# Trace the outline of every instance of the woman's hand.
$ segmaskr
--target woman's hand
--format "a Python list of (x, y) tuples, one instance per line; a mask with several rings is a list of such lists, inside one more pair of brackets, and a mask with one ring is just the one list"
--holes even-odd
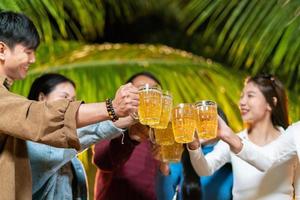
[(137, 123), (138, 121), (131, 116), (127, 116), (127, 117), (118, 118), (120, 119), (114, 122), (114, 123), (116, 127), (121, 128), (127, 128)]
[(197, 133), (195, 132), (194, 136), (194, 140), (191, 142), (187, 144), (187, 145), (190, 150), (195, 150), (199, 148), (201, 146)]
[(161, 173), (165, 176), (168, 176), (169, 174), (169, 164), (167, 162), (163, 162), (161, 158), (160, 151), (160, 145), (154, 144), (152, 144), (151, 152), (154, 159), (158, 161), (159, 163), (159, 169)]
[(143, 125), (139, 123), (137, 123), (133, 125), (129, 128), (129, 137), (133, 140), (138, 141), (136, 142), (141, 142), (147, 140), (149, 137), (149, 133), (150, 127)]
[(221, 139), (226, 142), (226, 139), (230, 138), (233, 135), (235, 135), (231, 129), (219, 115), (218, 118), (218, 127), (217, 136)]
[(237, 153), (241, 151), (243, 146), (241, 139), (235, 134), (234, 133), (231, 128), (227, 125), (221, 117), (218, 117), (218, 137), (229, 145), (231, 149), (234, 153)]

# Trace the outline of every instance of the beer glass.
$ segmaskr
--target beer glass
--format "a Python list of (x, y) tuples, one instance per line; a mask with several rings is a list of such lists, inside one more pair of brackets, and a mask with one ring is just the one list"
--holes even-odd
[(183, 150), (183, 145), (180, 143), (175, 142), (171, 145), (161, 145), (160, 150), (161, 158), (163, 162), (179, 162), (181, 159), (182, 154)]
[(160, 120), (161, 113), (162, 107), (162, 92), (159, 87), (153, 86), (155, 87), (150, 87), (147, 83), (146, 85), (140, 88), (139, 91), (139, 101), (138, 114), (140, 123), (142, 124), (152, 126), (150, 125), (158, 124)]
[(170, 93), (171, 92), (165, 91), (162, 97), (162, 109), (159, 123), (151, 126), (152, 128), (161, 129), (166, 129), (170, 120), (171, 112), (173, 105), (173, 99)]
[(194, 139), (194, 134), (196, 127), (196, 112), (195, 108), (193, 104), (185, 103), (187, 104), (182, 103), (177, 106), (178, 107), (173, 108), (172, 113), (172, 122), (174, 137), (176, 142), (181, 143), (188, 143), (193, 141)]
[[(172, 123), (170, 121), (166, 129), (153, 129), (153, 132), (150, 132), (150, 138), (152, 142), (161, 145), (170, 145), (174, 143), (174, 136), (172, 127)], [(154, 137), (152, 136), (154, 135)], [(154, 131), (154, 134), (153, 133)]]
[(217, 126), (218, 122), (217, 113), (217, 105), (214, 101), (206, 100), (202, 100), (204, 101), (200, 101), (195, 104), (196, 108), (197, 116), (197, 126), (198, 136), (203, 139), (211, 139), (216, 137), (217, 135)]

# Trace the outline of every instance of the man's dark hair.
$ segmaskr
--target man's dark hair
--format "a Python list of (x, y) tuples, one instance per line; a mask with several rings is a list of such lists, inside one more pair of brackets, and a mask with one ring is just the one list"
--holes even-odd
[(40, 38), (37, 30), (35, 26), (31, 20), (26, 16), (23, 14), (17, 13), (10, 11), (6, 11), (4, 12), (0, 12), (0, 41), (4, 42), (9, 48), (14, 48), (16, 44), (21, 44), (25, 46), (26, 48), (33, 49), (35, 50), (38, 46), (40, 42)]

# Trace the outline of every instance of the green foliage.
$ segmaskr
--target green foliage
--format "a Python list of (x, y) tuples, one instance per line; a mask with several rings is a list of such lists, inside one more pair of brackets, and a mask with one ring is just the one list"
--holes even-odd
[(266, 1), (254, 0), (243, 0), (239, 1), (235, 0), (231, 1), (225, 0), (212, 1), (206, 0), (191, 0), (184, 8), (184, 13), (181, 17), (181, 21), (187, 28), (187, 33), (198, 35), (204, 41), (211, 41), (214, 51), (215, 56), (223, 56), (228, 64), (237, 69), (243, 69), (255, 74), (261, 71), (265, 71), (275, 73), (283, 80), (285, 80), (288, 87), (298, 92), (300, 91), (296, 84), (300, 77), (299, 69), (300, 61), (298, 54), (300, 47), (299, 29), (300, 23), (299, 13), (300, 1), (296, 0), (286, 1), (270, 0)]
[(22, 12), (31, 18), (37, 27), (40, 34), (47, 43), (51, 43), (55, 39), (70, 39), (75, 38), (81, 40), (92, 40), (103, 34), (104, 24), (104, 16), (105, 12), (101, 0), (86, 0), (82, 1), (74, 0), (17, 0), (12, 1), (6, 0), (0, 2), (0, 10), (10, 10), (20, 12)]
[[(274, 73), (282, 79), (290, 89), (299, 93), (300, 89), (296, 84), (300, 76), (299, 66), (300, 60), (298, 54), (300, 47), (300, 40), (298, 36), (300, 32), (299, 8), (300, 4), (299, 0), (271, 0), (267, 1), (253, 0), (218, 0), (214, 1), (206, 0), (119, 0), (86, 0), (82, 1), (72, 0), (17, 0), (13, 1), (3, 0), (0, 4), (0, 10), (13, 10), (23, 12), (32, 18), (48, 47), (48, 52), (54, 52), (51, 42), (56, 39), (61, 39), (87, 41), (103, 41), (105, 30), (105, 25), (124, 26), (132, 24), (139, 26), (132, 34), (138, 34), (136, 38), (141, 35), (144, 41), (164, 42), (182, 48), (191, 50), (199, 55), (203, 55), (231, 67), (244, 70), (253, 74), (263, 71)], [(164, 21), (161, 28), (162, 32), (145, 27), (149, 24), (138, 24), (139, 19), (150, 17), (155, 15), (159, 22)], [(188, 36), (182, 34), (186, 29)], [(166, 41), (171, 37), (174, 41)], [(130, 39), (134, 43), (139, 40)], [(140, 23), (146, 22), (141, 19)]]

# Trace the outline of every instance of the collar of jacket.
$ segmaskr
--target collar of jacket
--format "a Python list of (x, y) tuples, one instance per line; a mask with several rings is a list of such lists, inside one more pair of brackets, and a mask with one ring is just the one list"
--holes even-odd
[(4, 76), (0, 76), (0, 84), (2, 85), (9, 90), (11, 87), (13, 82), (8, 79), (8, 78)]

